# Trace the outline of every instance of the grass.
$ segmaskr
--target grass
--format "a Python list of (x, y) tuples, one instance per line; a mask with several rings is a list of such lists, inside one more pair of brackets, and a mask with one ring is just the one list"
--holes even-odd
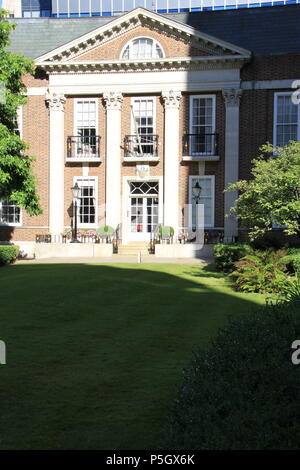
[(234, 293), (224, 276), (206, 267), (168, 264), (118, 265), (74, 264), (24, 264), (0, 268), (0, 338), (7, 343), (7, 364), (0, 366), (0, 449), (121, 449), (126, 450), (157, 449), (167, 413), (181, 380), (182, 368), (189, 362), (194, 348), (200, 345), (205, 347), (230, 314), (242, 314), (265, 300), (260, 295)]

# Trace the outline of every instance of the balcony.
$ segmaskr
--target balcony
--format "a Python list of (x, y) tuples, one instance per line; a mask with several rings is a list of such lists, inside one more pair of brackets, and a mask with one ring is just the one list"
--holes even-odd
[(100, 153), (100, 144), (101, 136), (67, 136), (67, 155), (66, 162), (101, 162)]
[(126, 135), (124, 139), (124, 148), (125, 152), (124, 161), (159, 161), (158, 152), (158, 135), (152, 134), (142, 134), (140, 135)]
[(183, 161), (217, 161), (221, 158), (218, 156), (217, 139), (217, 134), (213, 133), (201, 134), (187, 134), (183, 135)]

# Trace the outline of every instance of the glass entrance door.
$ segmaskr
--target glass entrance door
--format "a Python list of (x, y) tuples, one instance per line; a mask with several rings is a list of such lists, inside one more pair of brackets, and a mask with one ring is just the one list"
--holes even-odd
[(145, 183), (137, 182), (135, 183), (130, 183), (129, 212), (129, 240), (136, 241), (150, 241), (151, 234), (156, 230), (158, 223), (159, 204), (158, 191), (158, 182)]

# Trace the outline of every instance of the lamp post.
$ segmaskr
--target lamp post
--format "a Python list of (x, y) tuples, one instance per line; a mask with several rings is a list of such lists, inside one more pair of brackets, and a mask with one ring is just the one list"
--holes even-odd
[(195, 200), (196, 204), (198, 204), (200, 197), (202, 189), (197, 180), (195, 184), (192, 189), (193, 197)]
[(193, 197), (195, 201), (196, 205), (196, 229), (197, 227), (197, 221), (198, 213), (197, 206), (199, 202), (202, 189), (198, 181), (197, 180), (195, 184), (192, 188), (192, 191)]
[(79, 199), (81, 192), (81, 188), (79, 187), (77, 181), (74, 186), (71, 188), (73, 199), (73, 206), (74, 210), (73, 212), (74, 224), (72, 232), (72, 238), (71, 243), (80, 243), (77, 238), (77, 200)]

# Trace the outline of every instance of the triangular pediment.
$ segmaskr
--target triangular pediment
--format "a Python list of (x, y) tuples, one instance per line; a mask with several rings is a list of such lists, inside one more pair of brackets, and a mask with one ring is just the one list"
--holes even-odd
[[(125, 62), (119, 60), (119, 49), (135, 32), (137, 36), (146, 35), (155, 35), (158, 41), (165, 42), (167, 53), (163, 59), (154, 59), (163, 65), (164, 62), (173, 61), (177, 59), (182, 61), (196, 58), (200, 60), (223, 58), (227, 60), (247, 59), (252, 55), (249, 51), (199, 31), (187, 25), (175, 21), (143, 8), (139, 7), (119, 17), (115, 17), (112, 21), (86, 34), (51, 51), (36, 59), (36, 63), (40, 66), (46, 66), (52, 64), (56, 66), (62, 65), (67, 66), (83, 64), (103, 64)], [(114, 55), (110, 57), (108, 51), (113, 51)], [(151, 58), (145, 62), (151, 62)]]

